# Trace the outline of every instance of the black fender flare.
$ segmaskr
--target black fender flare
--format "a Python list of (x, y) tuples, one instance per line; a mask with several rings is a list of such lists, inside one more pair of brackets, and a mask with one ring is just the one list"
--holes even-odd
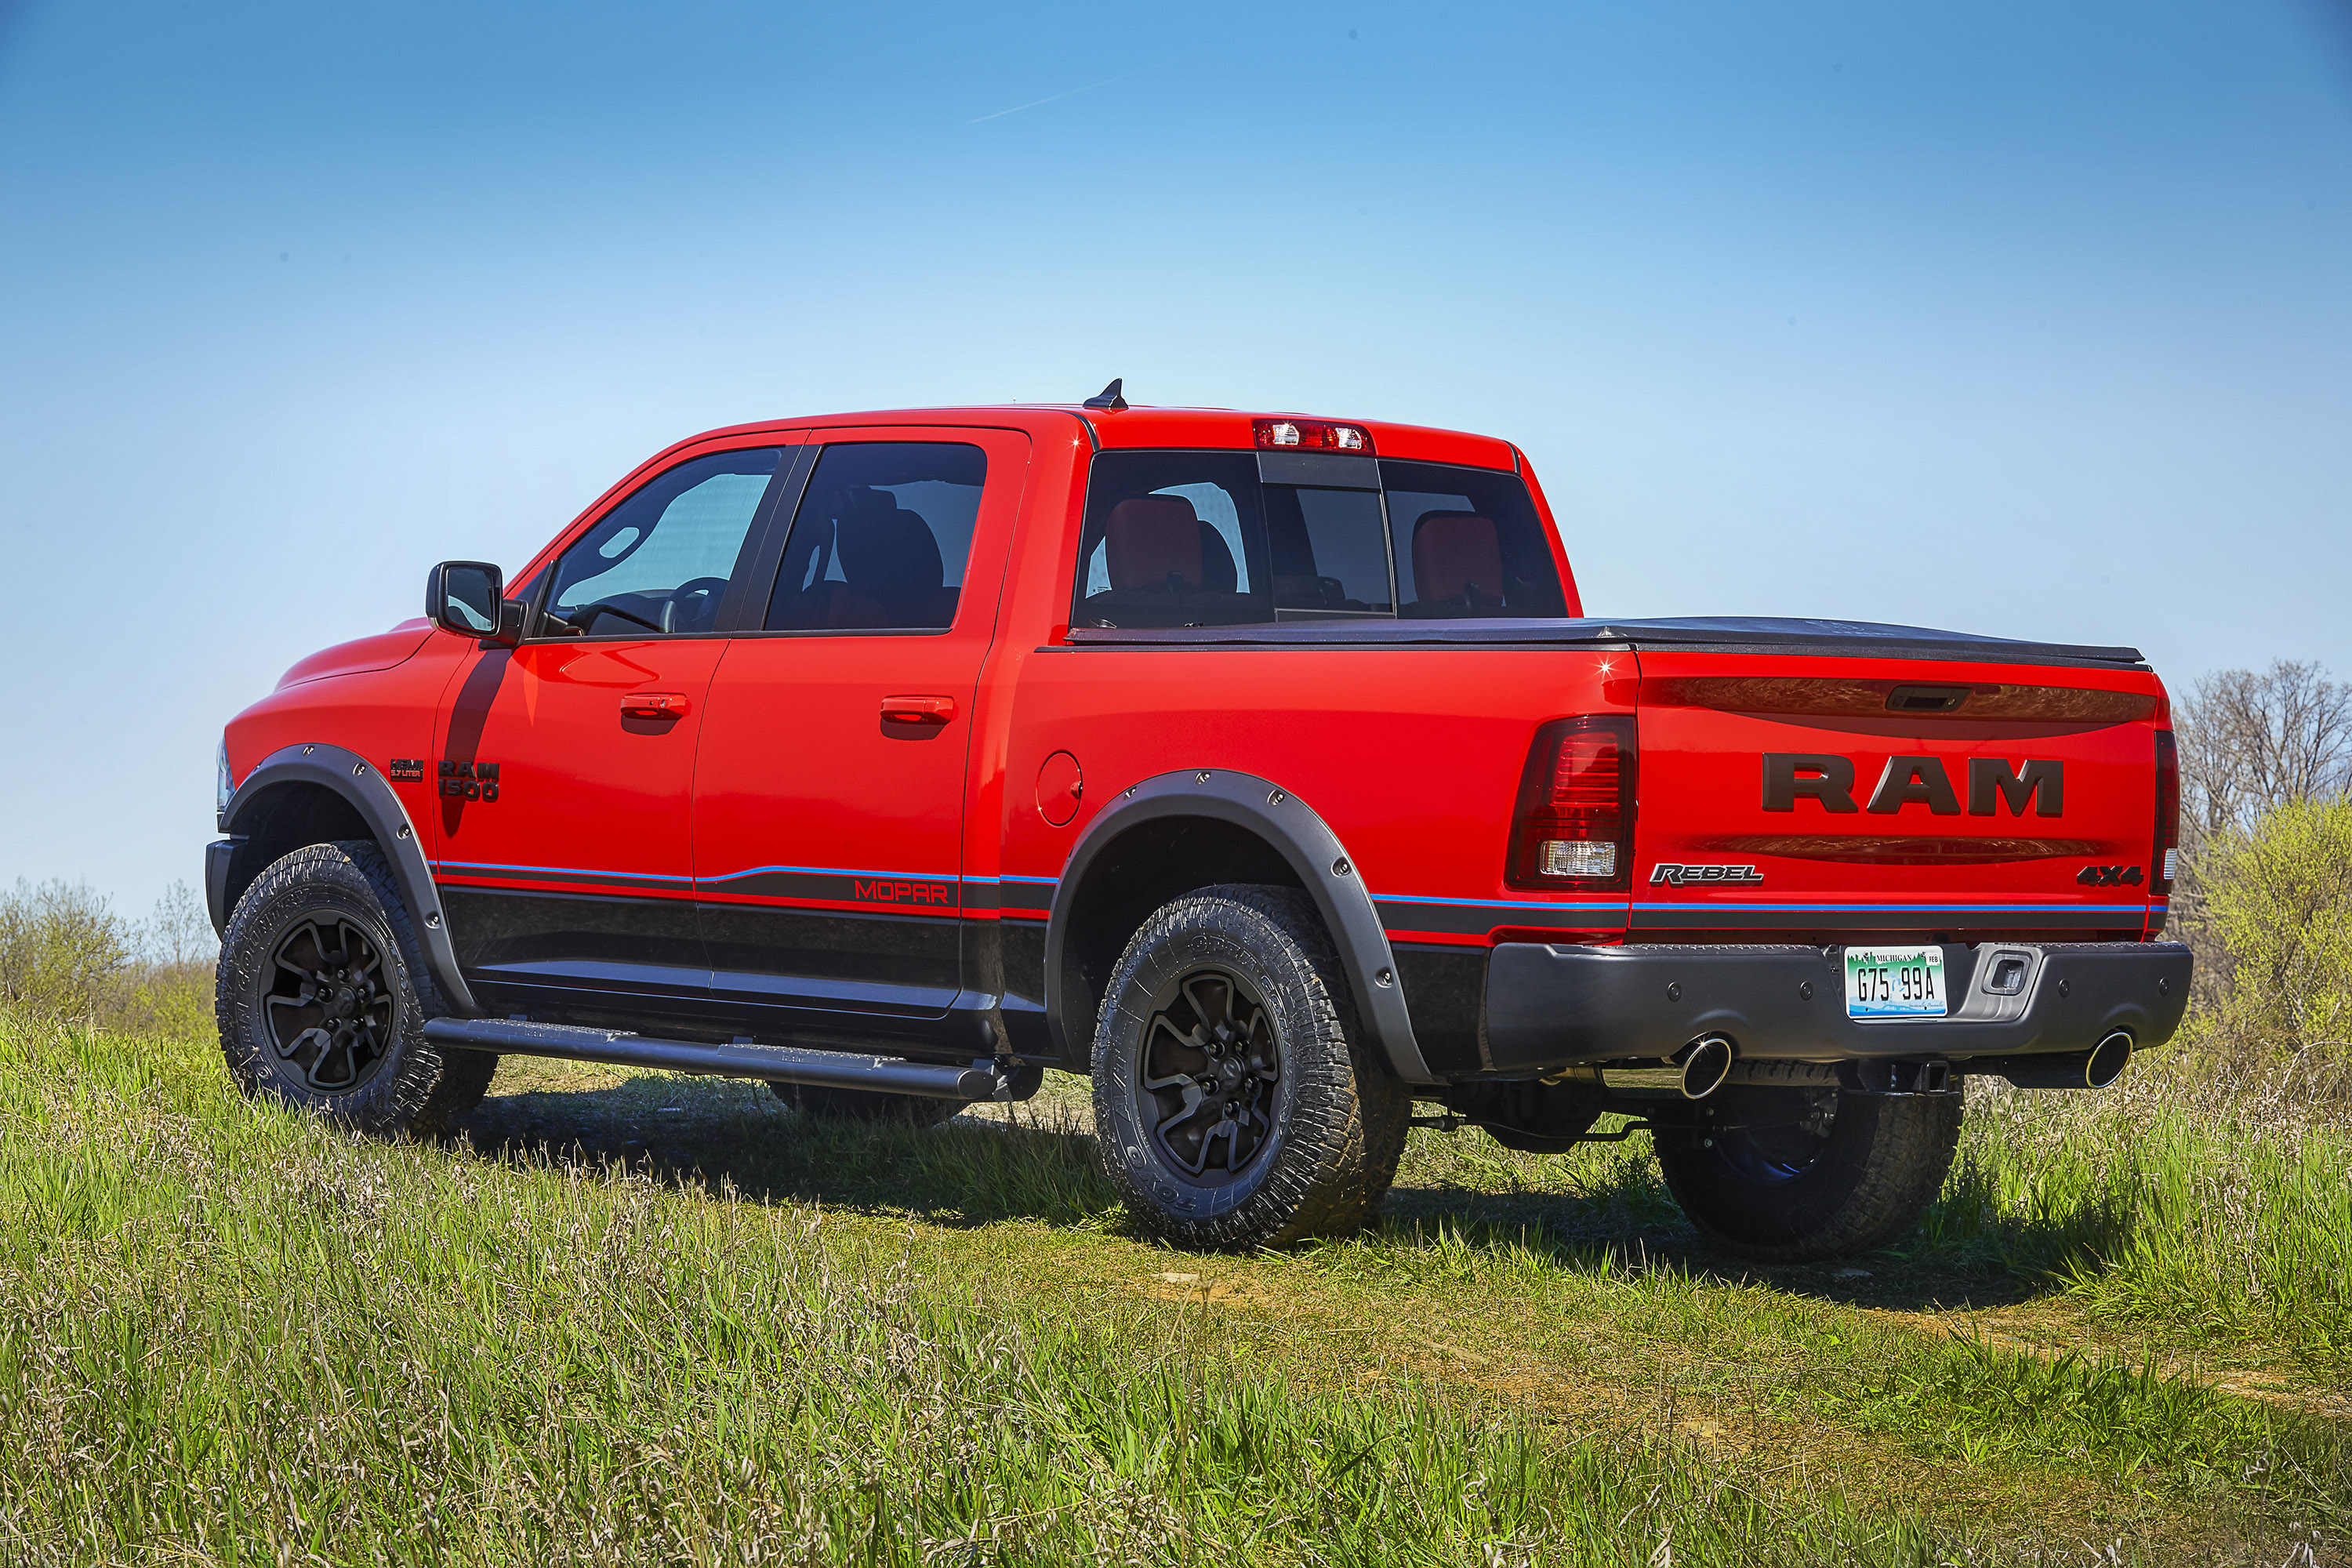
[(1156, 818), (1199, 816), (1228, 823), (1255, 834), (1282, 855), (1313, 900), (1334, 942), (1356, 1001), (1359, 1022), (1401, 1081), (1416, 1087), (1439, 1084), (1419, 1049), (1385, 928), (1360, 873), (1336, 834), (1311, 807), (1280, 785), (1252, 773), (1223, 769), (1185, 769), (1163, 773), (1129, 786), (1088, 824), (1069, 856), (1056, 887), (1048, 923), (1046, 952), (1047, 1021), (1057, 1052), (1069, 1061), (1063, 1012), (1066, 987), (1063, 959), (1072, 907), (1095, 858), (1126, 830)]
[[(239, 784), (219, 817), (220, 831), (236, 837), (239, 816), (271, 789), (293, 784), (325, 788), (348, 803), (366, 825), (390, 867), (409, 913), (431, 974), (444, 999), (460, 1016), (479, 1016), (480, 1010), (460, 972), (436, 885), (419, 836), (402, 801), (378, 769), (348, 749), (321, 742), (287, 745), (267, 757)], [(230, 910), (215, 908), (215, 923), (224, 930)], [(225, 901), (218, 888), (206, 889), (216, 905)]]

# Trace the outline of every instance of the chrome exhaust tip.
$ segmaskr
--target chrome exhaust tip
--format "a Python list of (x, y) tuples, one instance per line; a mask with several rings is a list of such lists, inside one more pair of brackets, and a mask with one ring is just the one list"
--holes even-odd
[(1734, 1044), (1727, 1037), (1718, 1034), (1703, 1037), (1690, 1043), (1676, 1056), (1681, 1070), (1679, 1091), (1688, 1100), (1703, 1100), (1721, 1088), (1731, 1071), (1736, 1054)]
[(2096, 1089), (2109, 1087), (2120, 1078), (2127, 1066), (2136, 1044), (2130, 1032), (2116, 1029), (2105, 1037), (2085, 1058), (2084, 1079), (2086, 1087)]

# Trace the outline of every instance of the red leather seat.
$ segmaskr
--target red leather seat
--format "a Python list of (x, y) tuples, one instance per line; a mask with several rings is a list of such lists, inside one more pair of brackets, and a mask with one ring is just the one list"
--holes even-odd
[(1413, 528), (1411, 549), (1416, 598), (1423, 603), (1461, 602), (1465, 605), (1500, 605), (1506, 594), (1498, 536), (1495, 523), (1486, 516), (1464, 511), (1435, 510), (1422, 514)]
[(1157, 495), (1124, 500), (1114, 506), (1105, 530), (1106, 565), (1112, 590), (1168, 589), (1173, 582), (1187, 590), (1197, 591), (1203, 587), (1202, 527), (1189, 499)]

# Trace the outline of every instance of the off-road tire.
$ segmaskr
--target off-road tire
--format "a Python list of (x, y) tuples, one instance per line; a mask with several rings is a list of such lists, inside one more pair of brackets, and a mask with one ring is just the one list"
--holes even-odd
[[(1755, 1134), (1717, 1133), (1710, 1144), (1694, 1135), (1661, 1132), (1654, 1142), (1666, 1184), (1691, 1223), (1725, 1249), (1761, 1261), (1781, 1263), (1815, 1261), (1866, 1251), (1893, 1241), (1910, 1228), (1939, 1189), (1954, 1158), (1962, 1121), (1961, 1095), (1874, 1096), (1837, 1093), (1828, 1134), (1808, 1163), (1779, 1173), (1759, 1173)], [(1727, 1098), (1721, 1110), (1731, 1115), (1738, 1101)]]
[[(425, 1021), (447, 1010), (434, 984), (391, 870), (373, 841), (354, 840), (310, 846), (293, 851), (266, 868), (239, 900), (224, 937), (215, 984), (215, 1012), (227, 1068), (245, 1093), (303, 1107), (371, 1133), (434, 1135), (480, 1101), (497, 1068), (496, 1054), (434, 1046), (422, 1037)], [(307, 921), (349, 923), (372, 945), (390, 1011), (379, 1054), (348, 1089), (320, 1088), (278, 1049), (266, 997), (279, 980), (280, 946)]]
[[(1107, 984), (1092, 1051), (1097, 1149), (1104, 1169), (1138, 1226), (1172, 1244), (1194, 1249), (1252, 1249), (1353, 1231), (1367, 1220), (1392, 1182), (1408, 1129), (1411, 1096), (1364, 1046), (1342, 967), (1309, 900), (1296, 889), (1224, 884), (1188, 895), (1160, 908), (1132, 937)], [(1227, 974), (1255, 994), (1253, 1016), (1271, 1026), (1279, 1076), (1264, 1086), (1264, 1131), (1248, 1157), (1219, 1177), (1189, 1174), (1155, 1142), (1155, 1130), (1173, 1119), (1158, 1113), (1140, 1074), (1155, 1018), (1175, 988), (1202, 974)], [(1227, 1142), (1225, 1153), (1232, 1166), (1238, 1142)]]
[(970, 1102), (960, 1100), (770, 1081), (772, 1091), (797, 1113), (813, 1119), (877, 1122), (928, 1127), (942, 1123), (965, 1110)]

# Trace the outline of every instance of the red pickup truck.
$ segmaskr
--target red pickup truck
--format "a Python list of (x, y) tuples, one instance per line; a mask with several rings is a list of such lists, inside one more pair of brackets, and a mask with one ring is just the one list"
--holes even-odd
[(810, 1113), (937, 1120), (974, 1100), (1030, 1095), (1048, 1067), (1091, 1074), (1103, 1163), (1139, 1224), (1183, 1246), (1275, 1245), (1360, 1224), (1391, 1182), (1416, 1103), (1525, 1151), (1569, 1150), (1613, 1112), (1645, 1131), (1687, 1216), (1723, 1245), (1763, 1259), (1814, 1258), (1883, 1244), (1913, 1222), (1952, 1158), (1967, 1075), (2098, 1089), (2179, 1025), (2190, 959), (2164, 931), (2177, 794), (2166, 692), (2137, 653), (1838, 621), (1590, 618), (1525, 455), (1503, 439), (1369, 421), (1127, 405), (1115, 386), (1082, 405), (927, 409), (750, 424), (689, 438), (630, 472), (509, 580), (481, 562), (435, 567), (425, 618), (308, 658), (226, 728), (206, 887), (224, 941), (216, 1004), (227, 1063), (243, 1084), (373, 1130), (426, 1129), (471, 1107), (503, 1052), (763, 1078)]

